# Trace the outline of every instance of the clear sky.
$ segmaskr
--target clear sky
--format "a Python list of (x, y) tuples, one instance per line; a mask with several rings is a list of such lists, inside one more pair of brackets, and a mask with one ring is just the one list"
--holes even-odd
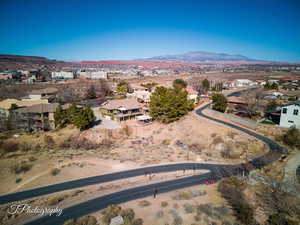
[(267, 60), (294, 62), (300, 62), (300, 0), (159, 0), (101, 0), (0, 0), (0, 54), (13, 54), (34, 55), (65, 60), (86, 60), (131, 59), (169, 54), (180, 54), (191, 51), (204, 51), (233, 54), (240, 54), (253, 58)]

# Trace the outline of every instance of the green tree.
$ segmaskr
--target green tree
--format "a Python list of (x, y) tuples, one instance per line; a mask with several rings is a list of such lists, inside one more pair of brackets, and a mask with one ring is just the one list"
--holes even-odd
[(173, 88), (179, 90), (183, 89), (187, 87), (187, 82), (181, 79), (175, 79), (173, 82)]
[(92, 122), (94, 122), (96, 118), (94, 114), (92, 108), (91, 110), (90, 106), (86, 106), (84, 109), (80, 110), (80, 112), (76, 114), (75, 118), (74, 119), (74, 125), (82, 130), (86, 129), (90, 126)]
[(128, 83), (124, 81), (120, 81), (117, 85), (117, 93), (121, 95), (125, 95), (130, 91), (130, 87)]
[(206, 79), (205, 78), (202, 82), (202, 87), (205, 92), (209, 91), (210, 87), (210, 82)]
[(161, 86), (156, 88), (150, 98), (150, 115), (155, 119), (164, 123), (167, 123), (175, 121), (179, 119), (193, 109), (193, 102), (187, 98), (188, 93), (184, 90), (173, 89), (171, 88), (166, 88)]
[(75, 120), (77, 116), (80, 112), (81, 111), (78, 107), (77, 109), (76, 103), (75, 105), (74, 103), (67, 109), (66, 114), (67, 123), (73, 123), (74, 125), (75, 121)]
[(277, 83), (273, 82), (271, 85), (271, 89), (278, 90), (278, 88), (279, 88)]
[(221, 112), (225, 112), (227, 107), (227, 99), (224, 95), (219, 93), (215, 93), (215, 95), (214, 93), (212, 97), (213, 105), (213, 109)]
[(285, 134), (283, 134), (281, 138), (283, 142), (287, 145), (291, 146), (292, 147), (300, 148), (300, 130), (294, 127), (290, 128)]
[(153, 82), (149, 82), (149, 83), (142, 84), (140, 85), (146, 88), (150, 91), (152, 91), (152, 90), (156, 85), (157, 87), (157, 83)]
[(272, 89), (278, 90), (278, 88), (279, 88), (277, 83), (275, 82), (269, 83), (271, 82), (268, 82), (264, 85), (264, 89), (267, 90), (274, 90)]
[(96, 90), (94, 85), (90, 85), (87, 89), (85, 95), (85, 99), (95, 99), (97, 97), (96, 94)]
[(59, 127), (64, 127), (67, 123), (66, 115), (66, 111), (64, 110), (63, 109), (61, 105), (59, 105), (56, 109), (56, 111), (54, 113), (54, 123), (56, 128)]
[(266, 107), (266, 111), (276, 110), (274, 109), (276, 109), (278, 105), (276, 101), (277, 100), (273, 100), (269, 101)]

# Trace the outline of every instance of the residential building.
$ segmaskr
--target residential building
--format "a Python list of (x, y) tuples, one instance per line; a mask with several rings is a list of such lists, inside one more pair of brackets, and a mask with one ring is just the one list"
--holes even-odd
[(74, 79), (74, 73), (72, 72), (62, 71), (54, 72), (56, 71), (52, 72), (51, 71), (51, 75), (52, 79)]
[(227, 98), (228, 103), (228, 107), (227, 110), (230, 110), (235, 112), (239, 111), (243, 111), (246, 110), (247, 106), (247, 100), (244, 98), (235, 96), (231, 96)]
[(106, 71), (87, 71), (83, 70), (85, 71), (80, 71), (77, 73), (81, 78), (92, 79), (107, 79), (108, 77), (108, 75)]
[(186, 88), (186, 90), (188, 93), (188, 99), (194, 100), (194, 102), (196, 105), (199, 101), (199, 99), (198, 92), (193, 89), (189, 88)]
[[(17, 109), (13, 111), (16, 127), (18, 129), (24, 130), (27, 131), (46, 131), (51, 130), (55, 128), (54, 123), (54, 113), (59, 105), (58, 103), (55, 103), (51, 104), (39, 104), (26, 107)], [(67, 109), (70, 105), (62, 105), (63, 109)]]
[(0, 119), (4, 119), (8, 117), (10, 108), (14, 104), (18, 106), (16, 107), (26, 107), (38, 104), (46, 104), (49, 102), (46, 100), (40, 100), (24, 101), (20, 101), (16, 99), (7, 99), (0, 102)]
[(100, 108), (102, 115), (106, 118), (111, 120), (124, 121), (135, 118), (138, 116), (143, 115), (143, 111), (142, 106), (136, 99), (130, 98), (128, 99), (120, 99), (108, 101), (103, 104)]
[(297, 101), (286, 104), (281, 106), (280, 122), (279, 126), (288, 128), (293, 127), (300, 128), (300, 100), (297, 100)]
[(46, 99), (49, 101), (51, 101), (51, 99), (53, 99), (58, 91), (58, 89), (54, 88), (44, 88), (46, 89), (41, 89), (33, 90), (30, 92), (28, 97), (23, 98), (23, 101), (39, 100)]

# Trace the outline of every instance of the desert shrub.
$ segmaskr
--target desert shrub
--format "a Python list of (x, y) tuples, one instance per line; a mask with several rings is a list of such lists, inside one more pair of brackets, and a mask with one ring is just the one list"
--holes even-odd
[(110, 148), (113, 146), (113, 141), (110, 139), (106, 139), (108, 138), (104, 139), (101, 141), (101, 148), (109, 149)]
[(126, 136), (130, 136), (132, 133), (133, 132), (131, 128), (127, 125), (126, 124), (123, 128), (123, 132)]
[(22, 178), (16, 178), (16, 181), (14, 182), (18, 183), (22, 181)]
[(52, 176), (55, 176), (59, 174), (61, 170), (57, 168), (53, 168), (51, 171)]
[(72, 219), (67, 221), (62, 225), (98, 225), (97, 220), (94, 216), (86, 215), (88, 216), (84, 216), (77, 219)]
[(176, 196), (171, 197), (175, 200), (188, 200), (192, 199), (193, 195), (189, 192), (185, 191), (183, 191), (179, 192)]
[(168, 206), (168, 202), (164, 201), (161, 202), (161, 207), (167, 207)]
[(71, 195), (71, 197), (77, 196), (79, 194), (85, 191), (80, 189), (79, 190), (75, 190)]
[(213, 207), (213, 208), (219, 215), (224, 216), (228, 215), (229, 214), (229, 210), (225, 205), (221, 205), (223, 206)]
[(201, 153), (203, 149), (203, 146), (201, 144), (197, 143), (192, 143), (194, 144), (191, 144), (188, 146), (190, 150), (196, 153)]
[(125, 220), (130, 221), (134, 219), (135, 213), (132, 208), (131, 210), (130, 208), (128, 209), (122, 209), (120, 213), (120, 214)]
[(46, 135), (44, 137), (44, 141), (47, 148), (54, 148), (55, 146), (55, 142), (52, 136)]
[(89, 140), (85, 138), (80, 138), (77, 136), (71, 136), (63, 141), (60, 145), (61, 148), (68, 148), (81, 149), (90, 150), (97, 149), (97, 148), (101, 147), (101, 144), (96, 143)]
[(143, 201), (140, 201), (138, 205), (141, 207), (146, 207), (152, 204), (150, 202), (146, 200), (141, 200)]
[(295, 225), (299, 224), (299, 223), (289, 219), (283, 214), (273, 214), (269, 216), (267, 222), (268, 225)]
[(182, 225), (183, 224), (183, 220), (180, 216), (176, 216), (175, 218), (174, 216), (173, 225)]
[(300, 148), (300, 130), (294, 127), (292, 128), (291, 128), (285, 133), (281, 136), (281, 140), (287, 145), (293, 147)]
[(269, 211), (269, 213), (274, 214), (281, 214), (281, 216), (295, 216), (300, 215), (300, 202), (299, 198), (296, 198), (292, 195), (284, 191), (278, 187), (270, 186), (269, 185), (264, 187), (262, 191), (259, 195), (260, 199), (261, 199), (265, 206), (265, 210)]
[(209, 204), (201, 204), (199, 205), (198, 205), (196, 209), (197, 209), (197, 213), (199, 214), (203, 213), (210, 217), (212, 217), (213, 213), (213, 209), (211, 205)]
[(34, 156), (30, 156), (29, 159), (29, 161), (33, 161), (32, 162), (37, 160)]
[(121, 211), (121, 207), (120, 206), (112, 205), (108, 207), (103, 211), (103, 215), (102, 219), (103, 223), (108, 224), (110, 223), (111, 219), (119, 215)]
[(243, 223), (244, 224), (248, 225), (256, 224), (256, 222), (254, 218), (254, 211), (253, 209), (245, 198), (242, 192), (245, 188), (245, 184), (240, 180), (236, 178), (229, 178), (224, 180), (223, 180), (219, 183), (218, 188), (218, 190), (221, 194), (228, 202), (231, 206), (237, 219)]
[(64, 194), (64, 195), (55, 196), (48, 199), (47, 204), (47, 205), (51, 206), (56, 205), (60, 202), (64, 200), (70, 196), (68, 194)]
[(194, 216), (194, 220), (197, 222), (201, 221), (201, 216), (202, 215), (198, 214)]
[(28, 151), (32, 149), (32, 146), (25, 142), (21, 143), (23, 144), (19, 144), (19, 150), (24, 151)]
[(143, 225), (143, 220), (140, 218), (133, 220), (132, 225)]
[(224, 143), (223, 139), (221, 138), (223, 137), (218, 136), (219, 137), (215, 137), (212, 142), (212, 144), (217, 145), (215, 144)]
[(162, 141), (162, 144), (165, 145), (170, 145), (171, 141), (172, 140), (166, 139)]
[(162, 218), (164, 216), (164, 212), (160, 210), (160, 211), (157, 212), (156, 215), (157, 218)]
[(1, 149), (5, 152), (11, 152), (18, 151), (19, 149), (19, 143), (12, 141), (6, 141), (8, 142), (3, 142), (0, 146)]
[(192, 205), (187, 203), (183, 205), (184, 209), (186, 213), (193, 213), (195, 211), (195, 207)]
[(30, 170), (33, 166), (33, 164), (25, 162), (20, 162), (22, 163), (18, 163), (14, 165), (11, 167), (11, 171), (16, 174), (18, 174), (22, 172), (24, 173)]

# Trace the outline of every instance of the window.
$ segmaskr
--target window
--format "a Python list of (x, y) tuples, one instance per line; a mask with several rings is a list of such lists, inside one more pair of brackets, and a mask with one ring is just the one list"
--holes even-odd
[(285, 114), (287, 113), (287, 108), (283, 108), (282, 113)]
[(298, 115), (298, 111), (300, 111), (298, 109), (294, 109), (293, 115)]

